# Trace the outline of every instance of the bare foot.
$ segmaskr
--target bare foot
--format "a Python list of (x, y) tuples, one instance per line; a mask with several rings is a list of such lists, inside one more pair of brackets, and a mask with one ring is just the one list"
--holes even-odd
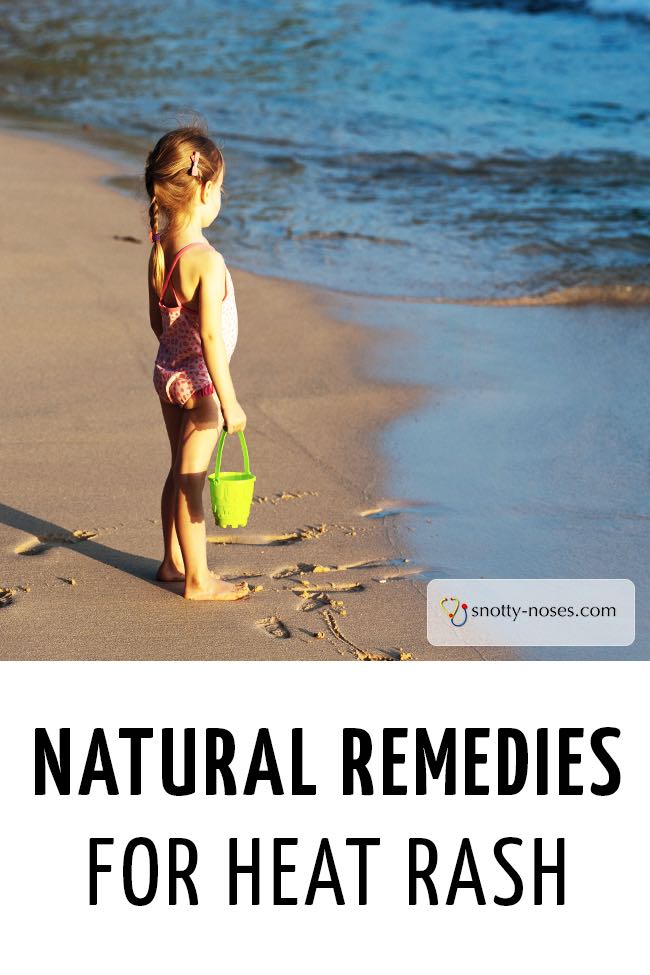
[(184, 580), (185, 576), (184, 571), (178, 568), (172, 563), (168, 563), (163, 560), (158, 569), (156, 575), (157, 580), (165, 582), (175, 582)]
[(236, 585), (218, 578), (213, 572), (203, 586), (191, 586), (186, 583), (184, 597), (191, 600), (232, 601), (247, 597), (251, 593), (247, 582), (242, 581)]

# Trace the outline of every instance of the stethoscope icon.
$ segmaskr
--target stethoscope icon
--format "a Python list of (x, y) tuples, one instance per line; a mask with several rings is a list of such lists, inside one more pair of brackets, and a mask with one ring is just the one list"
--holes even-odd
[[(457, 597), (443, 597), (440, 601), (440, 605), (443, 611), (449, 618), (452, 626), (459, 627), (464, 625), (467, 621), (467, 604), (462, 602), (462, 605)], [(455, 605), (452, 612), (450, 612), (446, 605), (448, 603), (454, 603)], [(463, 614), (463, 618), (456, 620), (460, 609)]]

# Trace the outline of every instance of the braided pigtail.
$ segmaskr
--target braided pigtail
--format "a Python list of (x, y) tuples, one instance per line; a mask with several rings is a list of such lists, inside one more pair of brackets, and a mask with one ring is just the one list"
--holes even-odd
[(149, 264), (150, 277), (155, 293), (162, 299), (161, 291), (164, 283), (165, 269), (165, 263), (164, 252), (160, 241), (158, 217), (158, 203), (154, 194), (151, 200), (149, 211), (149, 217), (151, 230), (150, 235), (152, 242), (152, 247)]

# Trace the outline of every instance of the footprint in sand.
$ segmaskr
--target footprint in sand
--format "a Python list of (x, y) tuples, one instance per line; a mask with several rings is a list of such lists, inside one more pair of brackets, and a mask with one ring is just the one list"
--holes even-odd
[[(353, 569), (366, 569), (381, 568), (394, 569), (406, 565), (410, 560), (406, 558), (376, 558), (349, 563), (330, 565), (325, 565), (306, 563), (301, 563), (281, 567), (271, 573), (271, 577), (275, 579), (287, 578), (309, 574), (315, 574), (341, 572)], [(410, 574), (419, 571), (415, 566), (405, 571)]]
[(300, 611), (309, 612), (322, 608), (325, 606), (329, 607), (335, 612), (341, 616), (347, 616), (347, 610), (342, 600), (333, 599), (325, 592), (319, 591), (314, 593), (304, 592), (301, 593), (303, 600), (300, 605)]
[(297, 500), (309, 496), (319, 496), (319, 492), (313, 491), (301, 491), (293, 492), (283, 491), (271, 496), (260, 496), (256, 495), (253, 499), (253, 503), (259, 504), (264, 503), (277, 504), (282, 501)]
[(95, 537), (98, 532), (79, 529), (71, 532), (64, 532), (34, 537), (20, 544), (14, 549), (14, 553), (22, 555), (31, 556), (42, 554), (52, 548), (62, 545), (73, 545)]
[(323, 524), (315, 526), (306, 526), (291, 532), (281, 533), (249, 533), (212, 535), (207, 537), (207, 541), (214, 544), (221, 544), (265, 546), (291, 545), (303, 540), (314, 539), (323, 535), (330, 526)]
[(336, 568), (330, 568), (309, 563), (299, 563), (296, 565), (291, 565), (282, 567), (276, 570), (271, 573), (271, 578), (276, 579), (288, 578), (299, 575), (310, 573), (317, 571), (336, 571)]
[(276, 638), (290, 638), (291, 634), (286, 626), (278, 617), (274, 615), (258, 621), (257, 625), (263, 629), (269, 636)]
[(306, 580), (301, 580), (298, 584), (290, 587), (293, 592), (300, 595), (304, 593), (316, 593), (325, 590), (332, 592), (359, 592), (364, 590), (365, 586), (360, 582), (339, 583), (324, 581), (317, 585), (311, 584)]

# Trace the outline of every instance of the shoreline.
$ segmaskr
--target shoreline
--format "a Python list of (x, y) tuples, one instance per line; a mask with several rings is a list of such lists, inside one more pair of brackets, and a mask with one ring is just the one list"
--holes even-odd
[[(588, 281), (578, 284), (557, 284), (546, 291), (511, 295), (501, 294), (479, 297), (457, 297), (446, 295), (381, 294), (356, 291), (312, 281), (286, 277), (279, 278), (290, 284), (301, 284), (309, 288), (331, 294), (336, 299), (378, 302), (408, 306), (457, 306), (471, 308), (577, 307), (592, 306), (614, 308), (645, 307), (650, 305), (650, 286), (638, 283)], [(113, 130), (88, 124), (80, 125), (68, 121), (21, 114), (12, 115), (5, 109), (0, 114), (0, 132), (48, 141), (53, 140), (74, 150), (88, 153), (106, 160), (109, 164), (128, 167), (144, 156), (150, 145), (149, 139), (135, 135), (123, 136)], [(119, 193), (139, 202), (145, 200), (134, 187), (137, 178), (120, 171), (105, 180), (106, 184)], [(275, 278), (272, 274), (250, 269), (259, 278)], [(250, 270), (235, 262), (232, 266)]]
[[(376, 446), (380, 430), (389, 422), (413, 409), (427, 390), (407, 383), (388, 383), (369, 377), (362, 366), (377, 335), (372, 328), (335, 320), (327, 289), (254, 274), (231, 264), (242, 326), (232, 365), (233, 377), (249, 417), (249, 443), (258, 492), (247, 528), (230, 534), (212, 528), (209, 501), (205, 503), (210, 565), (229, 579), (246, 578), (263, 588), (241, 604), (196, 607), (152, 579), (161, 549), (158, 504), (169, 450), (150, 378), (156, 346), (147, 320), (143, 286), (148, 247), (144, 225), (141, 206), (106, 183), (120, 172), (118, 164), (40, 132), (40, 167), (49, 174), (48, 185), (33, 185), (22, 162), (34, 146), (23, 133), (1, 129), (3, 176), (13, 188), (8, 215), (13, 248), (3, 259), (3, 291), (9, 302), (7, 365), (16, 389), (29, 389), (29, 399), (12, 398), (7, 413), (4, 468), (9, 471), (1, 517), (1, 585), (13, 591), (13, 602), (0, 610), (7, 639), (3, 659), (401, 659), (479, 659), (479, 653), (436, 650), (425, 641), (425, 584), (401, 541), (396, 544), (387, 525), (362, 513), (381, 506), (386, 463)], [(43, 308), (58, 312), (43, 319)]]

